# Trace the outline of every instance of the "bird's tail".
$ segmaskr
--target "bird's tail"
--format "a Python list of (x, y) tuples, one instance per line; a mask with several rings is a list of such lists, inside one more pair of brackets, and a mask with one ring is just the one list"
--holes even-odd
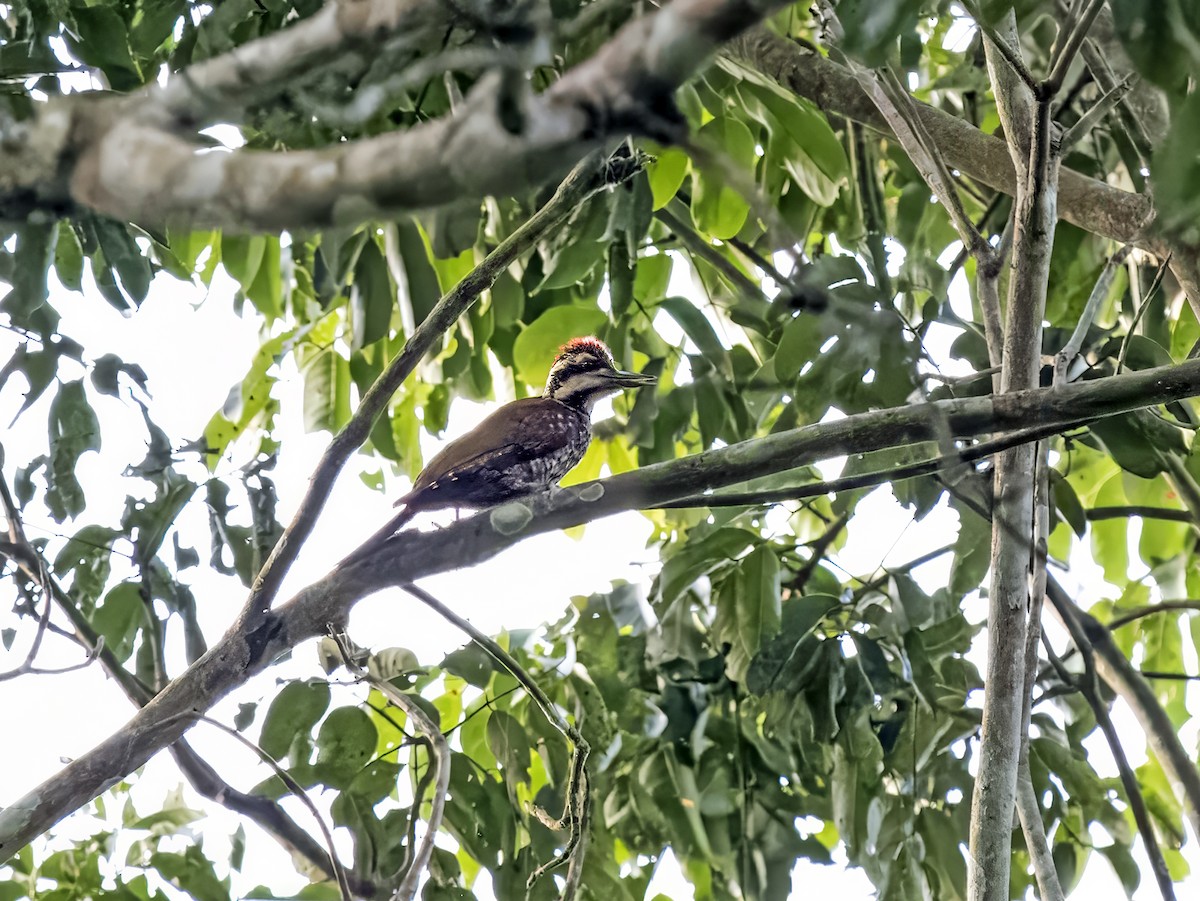
[(400, 528), (413, 518), (418, 511), (410, 505), (406, 505), (400, 512), (395, 515), (382, 527), (339, 563), (336, 568), (344, 568), (370, 556), (386, 543)]

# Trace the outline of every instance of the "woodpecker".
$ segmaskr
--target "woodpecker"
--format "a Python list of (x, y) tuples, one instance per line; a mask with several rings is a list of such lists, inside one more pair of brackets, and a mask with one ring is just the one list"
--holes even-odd
[(591, 414), (597, 400), (626, 388), (638, 388), (656, 383), (653, 376), (617, 370), (607, 347), (595, 337), (575, 338), (563, 345), (551, 368), (542, 396), (515, 400), (498, 409), (467, 434), (447, 444), (416, 477), (412, 490), (394, 503), (403, 510), (344, 561), (343, 565), (362, 558), (379, 546), (419, 512), (447, 508), (485, 508), (550, 489), (583, 458), (591, 439)]

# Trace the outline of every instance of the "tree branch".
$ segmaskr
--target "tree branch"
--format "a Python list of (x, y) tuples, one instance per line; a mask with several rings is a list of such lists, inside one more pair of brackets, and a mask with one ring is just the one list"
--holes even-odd
[(1187, 611), (1200, 612), (1200, 600), (1182, 599), (1184, 600), (1170, 600), (1135, 608), (1124, 612), (1112, 618), (1106, 625), (1108, 629), (1114, 630), (1142, 618), (1165, 612), (1174, 612)]
[[(1027, 445), (1000, 453), (996, 463), (990, 587), (988, 594), (988, 647), (979, 762), (971, 810), (968, 897), (971, 901), (995, 901), (1008, 898), (1011, 857), (1011, 824), (1024, 722), (1027, 713), (1026, 652), (1028, 630), (1041, 628), (1027, 616), (1037, 605), (1037, 585), (1040, 581), (1036, 535), (1038, 520), (1034, 499), (1039, 462), (1036, 447)], [(1049, 101), (1036, 104), (1024, 180), (1017, 190), (1012, 272), (1010, 282), (1000, 390), (1005, 393), (1028, 390), (1038, 384), (1043, 317), (1057, 214), (1058, 157), (1052, 145)], [(1010, 96), (1002, 103), (1002, 88), (994, 84), (998, 106), (1011, 105), (1009, 119), (1019, 117), (1021, 104)], [(1015, 160), (1021, 156), (1016, 143), (1009, 143)]]
[[(849, 70), (819, 53), (758, 27), (727, 44), (726, 52), (778, 82), (782, 86), (811, 101), (830, 114), (842, 115), (882, 133), (891, 133), (886, 121)], [(1152, 229), (1153, 209), (1146, 197), (1112, 187), (1068, 169), (1061, 172), (1058, 213), (1066, 220), (1090, 232), (1166, 255), (1166, 242)], [(923, 103), (915, 103), (918, 114), (949, 166), (996, 190), (1014, 197), (1017, 190), (1013, 164), (1003, 140), (986, 134), (962, 119)]]
[(1070, 616), (1077, 621), (1094, 652), (1096, 669), (1101, 679), (1128, 703), (1143, 729), (1151, 750), (1177, 791), (1182, 791), (1185, 812), (1194, 832), (1200, 836), (1200, 770), (1180, 740), (1176, 726), (1172, 723), (1146, 679), (1137, 671), (1114, 642), (1108, 629), (1095, 618), (1080, 608), (1052, 576), (1047, 583), (1047, 597), (1060, 620), (1065, 624)]
[(1174, 885), (1162, 854), (1146, 804), (1136, 777), (1126, 755), (1104, 699), (1100, 696), (1099, 683), (1092, 646), (1076, 618), (1068, 612), (1062, 620), (1084, 661), (1085, 671), (1078, 679), (1072, 677), (1048, 643), (1046, 647), (1047, 655), (1062, 681), (1079, 689), (1091, 708), (1116, 764), (1127, 799), (1164, 901), (1175, 901)]
[[(672, 100), (673, 91), (704, 65), (721, 44), (783, 5), (782, 0), (678, 0), (654, 14), (631, 20), (591, 58), (570, 70), (543, 93), (524, 98), (522, 130), (516, 135), (501, 122), (502, 75), (495, 71), (482, 78), (455, 114), (401, 131), (309, 151), (200, 153), (190, 141), (137, 115), (128, 98), (82, 94), (47, 104), (33, 123), (10, 136), (9, 165), (0, 175), (0, 195), (56, 207), (70, 200), (108, 216), (148, 228), (168, 226), (253, 231), (339, 227), (493, 193), (508, 195), (555, 177), (613, 138), (636, 132), (667, 142), (683, 137), (684, 122)], [(229, 84), (242, 64), (236, 60), (227, 64), (209, 63), (210, 84)], [(395, 6), (377, 0), (346, 6), (352, 12)], [(271, 38), (280, 42), (309, 32), (291, 27)], [(252, 58), (259, 41), (238, 48), (238, 60)]]
[[(381, 693), (392, 704), (405, 713), (417, 731), (428, 743), (430, 763), (435, 772), (431, 811), (420, 846), (414, 853), (400, 884), (392, 895), (392, 901), (411, 901), (415, 896), (433, 853), (435, 836), (441, 827), (451, 774), (451, 754), (448, 742), (439, 727), (414, 698), (400, 691), (388, 681), (373, 676), (357, 662), (344, 633), (334, 629), (333, 638), (337, 644), (346, 667), (358, 681), (365, 681)], [(414, 795), (409, 827), (416, 822), (422, 802), (420, 785)]]
[(485, 512), (433, 533), (406, 531), (357, 564), (333, 571), (262, 616), (251, 629), (238, 624), (113, 735), (0, 812), (0, 856), (7, 857), (116, 780), (142, 765), (158, 750), (177, 740), (202, 712), (303, 640), (326, 634), (328, 623), (342, 623), (356, 602), (376, 591), (486, 560), (532, 535), (578, 525), (625, 510), (640, 509), (707, 489), (717, 489), (839, 455), (936, 439), (945, 431), (962, 438), (1020, 428), (1069, 424), (1200, 394), (1200, 360), (1073, 384), (1060, 390), (1036, 389), (992, 397), (946, 400), (851, 416), (835, 422), (819, 423), (671, 461)]

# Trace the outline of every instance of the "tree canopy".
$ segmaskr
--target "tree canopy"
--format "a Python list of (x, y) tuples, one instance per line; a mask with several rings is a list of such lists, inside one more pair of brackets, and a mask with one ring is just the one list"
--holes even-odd
[[(1200, 14), (1185, 0), (960, 3), (568, 0), (30, 0), (0, 7), (0, 310), (5, 345), (0, 394), (22, 423), (46, 421), (45, 446), (0, 437), (1, 564), (15, 601), (2, 633), (4, 681), (57, 678), (39, 658), (51, 644), (76, 642), (93, 677), (114, 679), (131, 703), (129, 723), (41, 785), (10, 786), (0, 813), (0, 899), (226, 899), (245, 844), (240, 832), (225, 853), (204, 838), (204, 811), (224, 805), (291, 851), (309, 899), (495, 897), (641, 899), (668, 851), (702, 900), (788, 898), (795, 862), (847, 858), (886, 899), (1062, 899), (1098, 856), (1128, 896), (1174, 898), (1200, 835), (1194, 682), (1200, 646), (1200, 459), (1192, 452), (1200, 382), (1200, 99)], [(565, 489), (399, 537), (285, 597), (280, 588), (297, 557), (323, 553), (309, 538), (341, 470), (392, 492), (422, 469), (421, 436), (442, 436), (456, 400), (497, 401), (539, 393), (558, 346), (587, 333), (605, 340), (621, 367), (657, 375), (658, 387), (618, 398)], [(62, 328), (57, 286), (134, 319), (156, 280), (209, 287), (222, 269), (261, 341), (220, 409), (194, 411), (203, 430), (172, 434), (137, 355)], [(511, 622), (500, 636), (482, 635), (418, 581), (504, 553), (529, 537), (636, 509), (652, 523), (655, 572), (565, 604), (556, 623)], [(918, 530), (933, 510), (951, 510), (958, 526), (934, 554), (863, 573), (838, 559), (872, 492), (890, 490)], [(397, 586), (465, 630), (463, 646), (439, 661), (345, 630), (350, 609), (368, 594)], [(79, 463), (121, 429), (110, 399), (139, 414), (146, 447), (119, 471), (125, 503), (100, 504)], [(198, 802), (136, 813), (123, 780), (167, 748)], [(201, 721), (247, 742), (265, 762), (260, 784), (215, 768), (188, 741)], [(283, 484), (271, 471), (294, 450), (277, 426), (285, 415), (330, 438), (308, 484)], [(285, 680), (266, 698), (238, 692), (291, 651), (323, 660), (327, 675)], [(245, 596), (237, 617), (215, 630), (202, 624), (201, 572)], [(65, 842), (60, 821), (122, 804), (120, 857), (111, 828)], [(206, 715), (226, 696), (242, 703), (232, 723)], [(949, 561), (943, 586), (917, 572), (931, 560)], [(36, 725), (8, 738), (41, 755)], [(303, 379), (301, 410), (288, 408), (287, 381)], [(1106, 745), (1116, 777), (1087, 753)], [(1117, 706), (1143, 733), (1113, 726)]]

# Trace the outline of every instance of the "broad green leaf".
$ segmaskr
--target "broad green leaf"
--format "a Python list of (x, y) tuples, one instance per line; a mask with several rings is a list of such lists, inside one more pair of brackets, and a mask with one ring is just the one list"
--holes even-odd
[(297, 736), (309, 737), (312, 729), (328, 707), (330, 700), (329, 684), (323, 680), (289, 681), (272, 701), (265, 717), (259, 742), (263, 751), (276, 760), (281, 760), (288, 755)]
[(817, 641), (812, 634), (814, 629), (828, 613), (841, 605), (838, 598), (826, 595), (809, 595), (790, 599), (781, 605), (778, 634), (768, 639), (754, 655), (748, 671), (746, 683), (748, 690), (757, 695), (763, 695), (770, 691), (796, 691), (804, 686), (804, 673), (813, 662), (813, 654)]
[(138, 631), (146, 622), (147, 610), (138, 585), (130, 582), (122, 582), (112, 589), (97, 607), (92, 619), (92, 625), (105, 641), (105, 647), (111, 651), (117, 660), (123, 662), (129, 658)]
[(317, 757), (313, 772), (328, 786), (341, 789), (347, 788), (374, 753), (377, 740), (376, 728), (367, 713), (357, 707), (347, 706), (334, 709), (321, 725), (317, 739)]
[(307, 431), (327, 431), (335, 435), (350, 417), (350, 391), (352, 380), (348, 361), (336, 349), (330, 348), (317, 354), (307, 366), (304, 372), (304, 426)]
[(669, 148), (658, 153), (655, 161), (646, 168), (653, 199), (653, 208), (657, 210), (663, 208), (677, 193), (687, 175), (691, 161), (684, 151), (674, 148)]
[(513, 347), (513, 360), (518, 375), (527, 385), (540, 386), (544, 384), (554, 360), (563, 344), (572, 338), (593, 334), (601, 328), (606, 321), (605, 315), (595, 308), (573, 307), (554, 307), (544, 313), (518, 335)]
[[(692, 218), (699, 230), (713, 238), (724, 240), (737, 235), (745, 222), (749, 211), (749, 203), (739, 193), (725, 185), (725, 179), (719, 172), (704, 170), (693, 172)], [(757, 159), (754, 136), (743, 122), (728, 115), (711, 121), (700, 130), (699, 136), (729, 158), (729, 164), (743, 170), (749, 179)]]
[(78, 516), (85, 508), (85, 492), (75, 473), (76, 464), (83, 453), (89, 450), (99, 451), (101, 444), (100, 425), (95, 413), (87, 400), (82, 380), (63, 384), (51, 405), (49, 426), (50, 460), (48, 471), (47, 503), (55, 520), (61, 522), (69, 516)]

